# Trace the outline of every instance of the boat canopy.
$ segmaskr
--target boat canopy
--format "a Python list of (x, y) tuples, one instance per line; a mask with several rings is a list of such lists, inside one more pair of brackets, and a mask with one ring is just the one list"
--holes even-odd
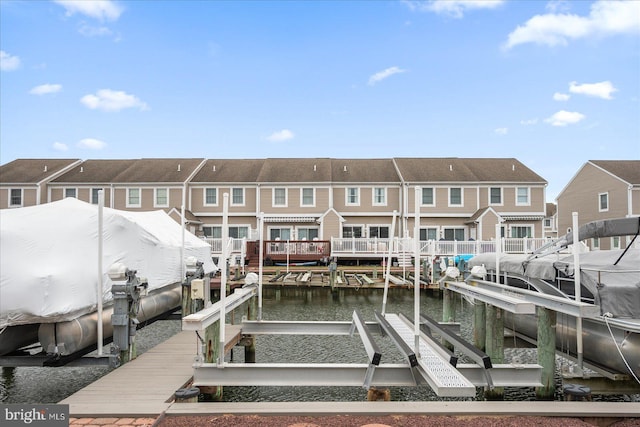
[(193, 257), (202, 262), (206, 274), (218, 271), (212, 259), (209, 245), (189, 232), (184, 230), (184, 251), (182, 251), (183, 230), (179, 224), (163, 211), (133, 212), (103, 208), (103, 237), (102, 272), (98, 272), (98, 249), (99, 207), (71, 197), (55, 202), (29, 207), (0, 210), (0, 330), (7, 326), (36, 323), (51, 323), (74, 319), (80, 315), (95, 311), (97, 304), (96, 296), (99, 278), (101, 273), (103, 302), (108, 303), (112, 298), (111, 291), (112, 282), (108, 275), (109, 268), (115, 263), (121, 263), (131, 270), (136, 270), (138, 277), (147, 279), (149, 292), (183, 281), (181, 257)]

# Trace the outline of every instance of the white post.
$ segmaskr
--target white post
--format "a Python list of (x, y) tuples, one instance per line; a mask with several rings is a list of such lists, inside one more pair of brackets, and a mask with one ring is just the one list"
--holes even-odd
[(97, 304), (97, 348), (98, 356), (103, 356), (103, 220), (104, 198), (104, 192), (102, 189), (98, 191), (98, 281), (96, 290)]
[(501, 231), (500, 223), (498, 222), (495, 227), (496, 242), (495, 245), (496, 270), (495, 275), (496, 273), (496, 283), (500, 284), (500, 262), (501, 242), (500, 229)]
[(219, 343), (220, 341), (218, 363), (220, 367), (223, 367), (225, 354), (224, 350), (226, 337), (225, 338), (226, 320), (226, 293), (227, 271), (227, 254), (229, 230), (228, 227), (228, 216), (229, 194), (224, 192), (223, 199), (222, 237), (222, 251), (220, 264), (222, 264), (220, 291), (220, 296), (221, 310), (220, 314)]
[(262, 293), (263, 273), (264, 251), (263, 232), (263, 228), (264, 214), (265, 213), (261, 212), (259, 218), (259, 240), (260, 244), (259, 251), (259, 272), (258, 303), (258, 307), (257, 320), (262, 320)]
[(286, 272), (289, 273), (289, 269), (290, 253), (290, 241), (291, 240), (287, 239), (286, 244)]
[(414, 252), (415, 261), (414, 270), (414, 328), (415, 350), (415, 355), (419, 358), (420, 352), (419, 340), (420, 336), (420, 218), (420, 189), (417, 185), (415, 188), (415, 198), (414, 205), (415, 213), (414, 236), (414, 243), (415, 241)]
[(386, 268), (385, 277), (384, 289), (383, 293), (382, 314), (384, 317), (386, 310), (386, 304), (387, 300), (389, 283), (390, 269), (392, 258), (393, 245), (395, 233), (395, 228), (397, 211), (395, 209), (393, 212), (392, 223), (390, 232), (388, 254), (387, 263), (385, 267)]
[[(579, 255), (580, 249), (579, 234), (578, 213), (573, 211), (572, 216), (573, 248), (574, 274), (575, 296), (576, 302), (581, 302), (581, 276)], [(577, 356), (579, 373), (581, 373), (583, 369), (583, 329), (582, 318), (578, 316), (576, 320)]]

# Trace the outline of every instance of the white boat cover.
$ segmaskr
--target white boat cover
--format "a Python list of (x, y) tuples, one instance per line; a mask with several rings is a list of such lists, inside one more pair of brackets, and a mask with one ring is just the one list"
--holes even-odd
[[(0, 331), (7, 326), (35, 323), (49, 323), (74, 319), (80, 315), (95, 311), (97, 305), (96, 292), (98, 284), (98, 206), (71, 197), (60, 201), (29, 207), (0, 210)], [(149, 292), (183, 281), (181, 252), (183, 233), (181, 226), (164, 211), (132, 212), (103, 208), (102, 296), (105, 304), (110, 303), (112, 282), (108, 275), (109, 267), (118, 261), (131, 270), (136, 270), (138, 277), (147, 279)], [(203, 263), (205, 273), (215, 272), (217, 268), (212, 259), (209, 245), (189, 232), (184, 230), (184, 257), (194, 256)]]

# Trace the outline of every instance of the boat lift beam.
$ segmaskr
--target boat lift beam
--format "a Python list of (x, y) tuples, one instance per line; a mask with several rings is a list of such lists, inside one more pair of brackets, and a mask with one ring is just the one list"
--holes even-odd
[(499, 293), (493, 290), (489, 290), (476, 286), (462, 282), (445, 281), (442, 287), (473, 298), (500, 308), (512, 313), (519, 314), (535, 314), (536, 310), (536, 306), (533, 302), (527, 301), (522, 297), (510, 291), (514, 288), (509, 288), (509, 294)]
[(504, 296), (512, 297), (561, 313), (576, 317), (587, 318), (600, 318), (600, 307), (592, 304), (580, 302), (570, 299), (514, 287), (477, 279), (467, 279), (467, 285), (495, 293), (497, 298)]
[(358, 311), (355, 309), (352, 316), (353, 322), (350, 332), (350, 336), (357, 330), (361, 338), (369, 359), (369, 364), (362, 387), (366, 389), (369, 389), (376, 368), (380, 363), (382, 355), (370, 332), (366, 326), (364, 321)]
[[(250, 335), (351, 335), (351, 329), (353, 326), (353, 322), (345, 321), (259, 321), (243, 320), (242, 327), (243, 334)], [(375, 333), (380, 331), (378, 323), (374, 322), (362, 322), (362, 325), (366, 327), (369, 331)]]
[[(222, 302), (219, 301), (209, 307), (184, 317), (182, 320), (182, 329), (192, 331), (202, 331), (220, 319), (222, 308)], [(241, 288), (236, 289), (233, 293), (226, 297), (224, 303), (224, 311), (225, 315), (253, 297), (257, 294), (257, 285), (246, 285)]]

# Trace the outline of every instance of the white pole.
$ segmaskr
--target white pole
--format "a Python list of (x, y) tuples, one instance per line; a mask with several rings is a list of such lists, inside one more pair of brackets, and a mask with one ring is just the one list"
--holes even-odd
[(98, 356), (103, 356), (103, 220), (104, 198), (104, 192), (102, 189), (98, 191), (98, 280), (96, 292), (97, 302), (97, 348)]
[(262, 294), (263, 272), (264, 253), (263, 232), (263, 228), (264, 214), (265, 213), (261, 212), (259, 218), (259, 245), (260, 243), (259, 252), (259, 276), (258, 299), (258, 307), (257, 320), (262, 320)]
[(393, 212), (392, 223), (390, 232), (388, 253), (385, 276), (384, 290), (383, 292), (382, 315), (384, 316), (386, 309), (387, 297), (388, 293), (390, 270), (391, 262), (392, 260), (393, 244), (395, 236), (395, 228), (397, 211), (395, 209)]
[(415, 188), (415, 198), (414, 205), (415, 213), (414, 236), (414, 255), (415, 259), (414, 272), (414, 329), (415, 349), (415, 353), (418, 358), (420, 355), (420, 304), (420, 218), (420, 189), (417, 185)]
[(495, 233), (496, 237), (495, 250), (496, 270), (495, 275), (496, 273), (496, 283), (500, 284), (500, 264), (501, 240), (500, 231), (501, 229), (499, 221), (495, 227)]
[(289, 255), (290, 247), (290, 243), (289, 239), (287, 239), (286, 244), (286, 262), (287, 266), (286, 267), (286, 272), (289, 273), (289, 259), (290, 259)]
[[(576, 302), (581, 302), (581, 275), (579, 255), (580, 250), (578, 216), (578, 212), (572, 212), (573, 247), (574, 275), (575, 297)], [(583, 343), (582, 318), (578, 316), (576, 320), (577, 356), (579, 372), (582, 372), (583, 366)]]
[(218, 363), (220, 367), (223, 367), (225, 354), (224, 353), (225, 344), (226, 312), (226, 293), (227, 271), (227, 248), (229, 236), (228, 219), (229, 193), (224, 193), (223, 198), (222, 238), (222, 251), (220, 264), (222, 269), (221, 273), (220, 296), (221, 309), (219, 323), (220, 321), (219, 336), (219, 354)]

